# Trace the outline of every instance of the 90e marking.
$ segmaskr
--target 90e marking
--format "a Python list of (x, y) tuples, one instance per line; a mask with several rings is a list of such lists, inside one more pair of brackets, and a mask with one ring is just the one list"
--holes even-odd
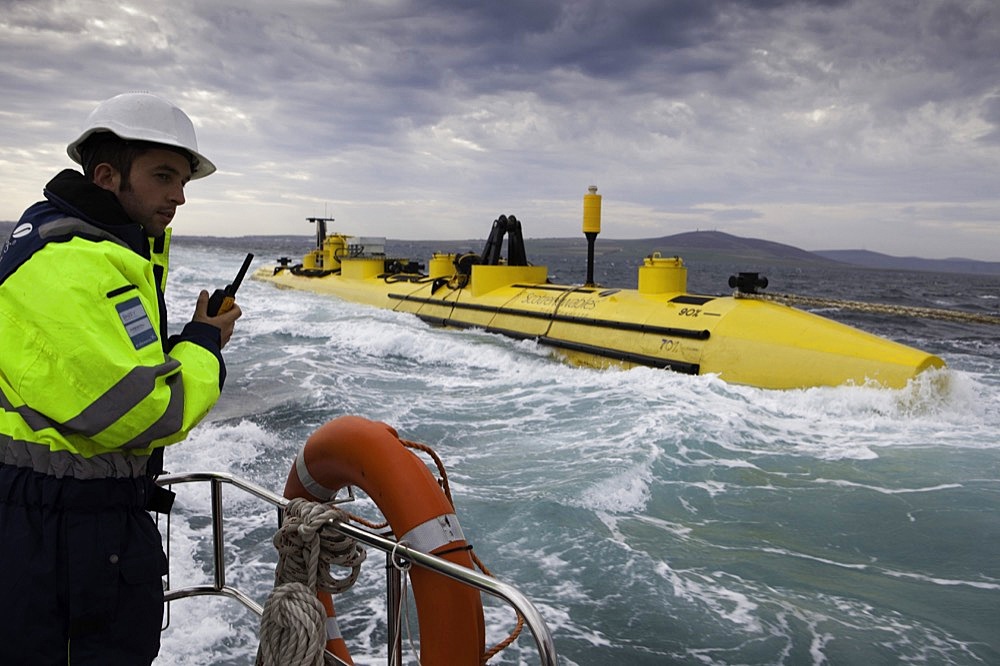
[(686, 307), (682, 308), (678, 311), (678, 315), (684, 317), (698, 317), (701, 313), (701, 308), (690, 308)]

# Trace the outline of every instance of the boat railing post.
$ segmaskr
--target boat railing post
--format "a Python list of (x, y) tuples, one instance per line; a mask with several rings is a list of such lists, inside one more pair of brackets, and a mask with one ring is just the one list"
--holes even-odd
[(402, 653), (402, 647), (401, 632), (397, 631), (401, 610), (400, 606), (402, 583), (401, 571), (394, 565), (392, 552), (386, 552), (386, 576), (387, 644), (387, 658), (389, 666), (401, 663)]
[(224, 538), (223, 519), (222, 480), (214, 477), (211, 481), (211, 493), (213, 538), (214, 582), (216, 590), (222, 590), (225, 586)]

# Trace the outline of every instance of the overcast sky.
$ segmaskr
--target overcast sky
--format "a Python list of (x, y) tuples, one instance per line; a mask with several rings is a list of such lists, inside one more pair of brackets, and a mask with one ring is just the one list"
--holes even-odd
[(594, 184), (603, 196), (603, 238), (645, 238), (712, 229), (816, 250), (861, 248), (900, 256), (1000, 260), (1000, 4), (995, 0), (282, 0), (131, 0), (0, 0), (0, 220), (16, 220), (58, 170), (73, 166), (64, 152), (94, 105), (129, 89), (154, 91), (180, 104), (196, 123), (201, 150), (220, 167), (216, 175), (191, 183), (174, 225), (177, 234), (312, 234), (306, 216), (332, 216), (341, 232), (403, 239), (484, 239), (498, 214), (516, 214), (529, 238), (579, 235), (583, 194)]

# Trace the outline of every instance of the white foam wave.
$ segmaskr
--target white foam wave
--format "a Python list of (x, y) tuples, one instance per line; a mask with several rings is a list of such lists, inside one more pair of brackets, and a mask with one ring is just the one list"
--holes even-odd
[(950, 490), (962, 488), (963, 484), (938, 484), (934, 486), (914, 488), (887, 488), (840, 479), (825, 479), (820, 477), (813, 480), (814, 483), (827, 484), (840, 487), (853, 488), (862, 488), (880, 493), (889, 495), (932, 492), (944, 490)]

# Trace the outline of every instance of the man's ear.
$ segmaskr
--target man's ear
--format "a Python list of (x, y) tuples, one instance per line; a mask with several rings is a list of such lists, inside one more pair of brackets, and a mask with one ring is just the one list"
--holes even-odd
[(108, 163), (102, 162), (97, 165), (94, 170), (93, 183), (97, 186), (112, 192), (118, 192), (121, 181), (120, 173)]

